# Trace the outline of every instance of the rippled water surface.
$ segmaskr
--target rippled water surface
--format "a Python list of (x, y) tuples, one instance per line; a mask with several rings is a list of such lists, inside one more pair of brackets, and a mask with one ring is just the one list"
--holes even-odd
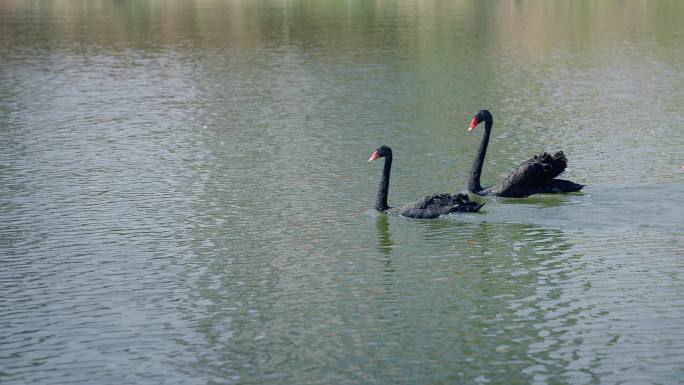
[[(435, 1), (9, 1), (0, 2), (0, 384), (677, 384), (684, 376), (684, 112), (684, 3), (677, 1), (637, 2)], [(395, 150), (390, 204), (402, 204), (430, 192), (463, 191), (482, 130), (465, 133), (472, 114), (483, 107), (493, 111), (495, 122), (482, 182), (490, 185), (534, 153), (563, 149), (570, 162), (564, 178), (587, 184), (584, 193), (516, 199), (475, 198), (487, 202), (481, 213), (449, 216), (432, 221), (390, 217), (372, 210), (382, 166), (365, 160), (382, 143)]]

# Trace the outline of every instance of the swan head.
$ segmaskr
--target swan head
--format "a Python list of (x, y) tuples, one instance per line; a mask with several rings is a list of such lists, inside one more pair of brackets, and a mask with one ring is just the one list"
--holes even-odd
[(491, 113), (487, 110), (479, 110), (474, 116), (472, 120), (468, 129), (468, 131), (472, 131), (479, 123), (484, 122), (490, 122), (490, 125), (493, 120)]
[(392, 152), (391, 148), (385, 145), (382, 145), (372, 153), (368, 161), (372, 161), (378, 158), (386, 157), (391, 156)]

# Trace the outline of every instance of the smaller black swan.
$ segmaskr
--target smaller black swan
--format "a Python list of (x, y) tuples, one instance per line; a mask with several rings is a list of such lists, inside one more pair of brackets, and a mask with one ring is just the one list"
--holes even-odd
[(474, 116), (468, 129), (469, 132), (480, 123), (485, 121), (485, 129), (478, 153), (473, 163), (468, 188), (470, 192), (480, 195), (490, 195), (519, 198), (541, 193), (556, 193), (581, 191), (584, 185), (570, 181), (554, 178), (565, 170), (567, 163), (564, 153), (560, 151), (552, 155), (545, 152), (532, 158), (521, 164), (498, 185), (488, 188), (483, 188), (480, 184), (480, 178), (493, 122), (492, 114), (486, 110), (480, 110)]
[(451, 194), (445, 193), (426, 196), (420, 198), (416, 201), (398, 208), (391, 208), (387, 202), (390, 175), (392, 160), (392, 151), (390, 147), (383, 145), (373, 152), (370, 157), (369, 162), (379, 158), (385, 157), (384, 169), (377, 196), (375, 206), (375, 210), (385, 213), (398, 214), (406, 217), (431, 219), (439, 217), (441, 215), (456, 212), (477, 212), (483, 205), (469, 200), (469, 197), (465, 194)]

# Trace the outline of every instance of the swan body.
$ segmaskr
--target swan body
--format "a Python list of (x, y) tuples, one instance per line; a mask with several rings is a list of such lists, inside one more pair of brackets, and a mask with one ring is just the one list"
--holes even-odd
[(389, 208), (385, 213), (395, 213), (406, 217), (417, 218), (432, 219), (444, 215), (456, 212), (475, 212), (479, 210), (483, 204), (479, 204), (475, 202), (471, 202), (466, 194), (459, 193), (457, 194), (442, 193), (424, 196), (413, 202), (398, 208)]
[(369, 161), (384, 157), (385, 161), (382, 177), (376, 198), (375, 209), (380, 212), (391, 214), (398, 214), (407, 217), (414, 218), (433, 219), (443, 215), (458, 212), (477, 212), (484, 204), (472, 202), (466, 194), (455, 194), (443, 193), (424, 196), (413, 202), (400, 207), (390, 207), (387, 202), (389, 186), (389, 182), (392, 160), (392, 151), (390, 147), (383, 145), (372, 153)]
[(480, 195), (490, 195), (519, 198), (542, 193), (560, 193), (580, 191), (585, 185), (562, 179), (556, 179), (565, 169), (567, 165), (567, 160), (562, 150), (552, 155), (545, 152), (522, 163), (500, 183), (489, 188), (483, 188), (480, 184), (480, 177), (493, 123), (492, 114), (486, 110), (481, 110), (473, 117), (468, 132), (473, 129), (481, 122), (485, 122), (485, 130), (478, 153), (473, 163), (468, 188), (470, 192)]

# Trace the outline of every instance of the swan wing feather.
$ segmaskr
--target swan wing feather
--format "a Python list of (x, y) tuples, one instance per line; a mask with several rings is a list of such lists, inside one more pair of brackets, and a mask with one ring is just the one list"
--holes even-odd
[(501, 184), (492, 190), (498, 190), (499, 195), (513, 197), (530, 195), (531, 192), (546, 184), (563, 172), (567, 166), (567, 160), (563, 152), (559, 151), (552, 155), (545, 152), (534, 157), (521, 164), (504, 179)]
[(476, 202), (470, 201), (469, 197), (465, 194), (458, 194), (440, 193), (421, 197), (419, 199), (400, 208), (399, 213), (404, 216), (415, 218), (435, 218), (441, 215), (448, 214), (454, 212), (477, 212), (483, 205)]

